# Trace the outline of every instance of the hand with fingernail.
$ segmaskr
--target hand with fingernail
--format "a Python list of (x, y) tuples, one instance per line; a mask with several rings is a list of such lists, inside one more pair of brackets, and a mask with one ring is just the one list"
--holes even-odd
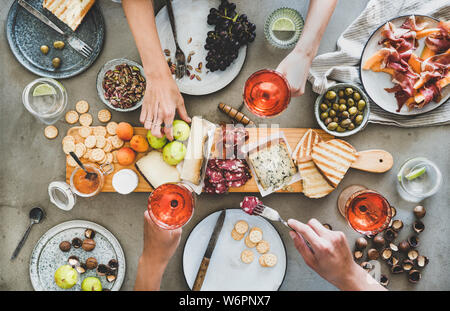
[[(323, 226), (318, 220), (312, 219), (306, 224), (289, 218), (288, 225), (294, 230), (289, 233), (294, 242), (296, 248), (302, 256), (306, 264), (323, 278), (342, 290), (387, 290), (376, 281), (361, 267), (354, 261), (346, 237), (342, 232), (336, 231), (332, 231)], [(306, 243), (305, 239), (311, 245), (312, 251)]]

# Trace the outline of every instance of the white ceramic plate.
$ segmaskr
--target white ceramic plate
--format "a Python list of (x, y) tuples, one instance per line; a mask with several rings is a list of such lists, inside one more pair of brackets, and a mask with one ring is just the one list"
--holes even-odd
[[(191, 51), (195, 52), (189, 64), (195, 69), (201, 61), (203, 64), (202, 73), (198, 73), (194, 70), (191, 70), (191, 74), (195, 73), (201, 77), (201, 82), (195, 78), (191, 80), (187, 75), (176, 81), (181, 93), (192, 95), (203, 95), (215, 92), (227, 86), (239, 73), (245, 60), (247, 46), (240, 47), (238, 58), (224, 71), (209, 72), (205, 67), (206, 63), (205, 59), (208, 51), (204, 49), (206, 37), (208, 31), (214, 30), (214, 26), (207, 24), (207, 18), (210, 9), (219, 5), (219, 1), (205, 0), (172, 0), (179, 46), (185, 54), (187, 60), (188, 55)], [(174, 63), (176, 50), (166, 6), (157, 13), (156, 22), (158, 33), (162, 48), (170, 50), (170, 57)], [(192, 42), (188, 44), (189, 38), (192, 38)]]
[[(81, 291), (81, 283), (84, 278), (91, 276), (97, 276), (101, 281), (103, 288), (109, 289), (113, 291), (118, 291), (123, 283), (126, 269), (125, 257), (121, 246), (112, 233), (103, 227), (95, 223), (82, 220), (74, 220), (59, 224), (46, 232), (38, 241), (32, 253), (30, 261), (30, 276), (33, 288), (39, 291)], [(108, 282), (104, 276), (99, 277), (94, 270), (88, 270), (83, 274), (79, 275), (78, 281), (75, 286), (70, 289), (62, 289), (58, 287), (54, 281), (54, 272), (61, 266), (67, 264), (68, 257), (73, 255), (77, 256), (83, 263), (88, 257), (95, 257), (99, 263), (108, 264), (109, 260), (116, 259), (119, 264), (117, 279), (113, 282)], [(76, 249), (72, 247), (69, 252), (62, 252), (59, 248), (59, 244), (64, 240), (70, 241), (76, 237), (84, 240), (84, 232), (86, 228), (90, 228), (96, 231), (95, 239), (96, 245), (93, 251), (87, 252), (80, 248)]]
[[(223, 227), (210, 261), (208, 270), (202, 287), (202, 291), (213, 291), (217, 290), (230, 291), (274, 291), (279, 289), (285, 275), (287, 263), (285, 247), (276, 229), (266, 220), (258, 216), (251, 216), (238, 209), (227, 209)], [(198, 270), (220, 212), (220, 210), (204, 218), (191, 232), (186, 242), (183, 255), (183, 270), (188, 286), (192, 289)], [(231, 236), (231, 231), (238, 220), (246, 220), (250, 227), (258, 226), (263, 232), (263, 239), (270, 243), (270, 253), (276, 254), (278, 261), (274, 268), (263, 268), (258, 261), (260, 255), (255, 248), (251, 249), (254, 254), (254, 262), (245, 265), (240, 258), (241, 252), (247, 248), (244, 242), (245, 237), (240, 241), (235, 241)]]
[[(416, 115), (428, 112), (438, 107), (450, 98), (450, 87), (447, 87), (442, 90), (442, 100), (438, 103), (433, 101), (431, 102), (421, 109), (415, 108), (411, 110), (404, 105), (399, 113), (396, 111), (398, 106), (395, 98), (394, 93), (388, 93), (383, 89), (393, 87), (394, 85), (389, 74), (380, 72), (374, 72), (370, 70), (364, 70), (360, 69), (362, 83), (366, 92), (375, 103), (383, 109), (389, 112), (400, 115)], [(385, 23), (374, 32), (368, 41), (363, 51), (361, 61), (361, 66), (382, 47), (382, 46), (377, 43), (381, 40), (381, 32)], [(405, 16), (392, 19), (391, 22), (398, 27), (402, 25), (403, 23), (409, 16)], [(429, 24), (429, 27), (437, 27), (438, 21), (430, 17), (423, 16)], [(419, 56), (424, 46), (425, 39), (421, 39), (419, 42), (419, 46), (413, 53)]]

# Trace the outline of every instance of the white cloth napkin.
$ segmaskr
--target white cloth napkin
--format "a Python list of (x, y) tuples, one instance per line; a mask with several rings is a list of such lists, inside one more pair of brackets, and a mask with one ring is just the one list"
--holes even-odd
[[(308, 79), (313, 84), (313, 91), (320, 94), (324, 93), (326, 89), (337, 82), (352, 82), (361, 84), (359, 73), (360, 59), (364, 46), (372, 33), (381, 25), (398, 16), (417, 14), (428, 15), (445, 20), (450, 20), (450, 0), (371, 0), (361, 14), (344, 32), (337, 40), (337, 51), (320, 55), (314, 59)], [(400, 116), (385, 111), (372, 102), (369, 122), (404, 127), (412, 127), (450, 124), (450, 105), (448, 101), (438, 108), (424, 114), (415, 116)]]

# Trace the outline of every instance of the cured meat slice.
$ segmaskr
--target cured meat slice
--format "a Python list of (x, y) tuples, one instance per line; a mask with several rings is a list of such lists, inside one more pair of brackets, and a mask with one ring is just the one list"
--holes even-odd
[(258, 198), (254, 196), (246, 196), (240, 204), (240, 206), (243, 210), (245, 212), (250, 215), (253, 215), (253, 212), (257, 205), (262, 205), (262, 201)]

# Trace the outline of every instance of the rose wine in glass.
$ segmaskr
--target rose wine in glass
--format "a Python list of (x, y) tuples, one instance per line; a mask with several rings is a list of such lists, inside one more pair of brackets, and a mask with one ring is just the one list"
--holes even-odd
[(195, 198), (193, 193), (187, 186), (180, 183), (167, 183), (156, 188), (149, 197), (148, 202), (148, 207), (149, 215), (156, 225), (163, 229), (172, 230), (183, 226), (189, 221), (193, 213), (195, 202)]
[(346, 218), (350, 226), (356, 231), (364, 235), (373, 236), (384, 230), (390, 223), (392, 216), (392, 212), (389, 202), (380, 194), (371, 190), (363, 190), (353, 193), (347, 201), (345, 206)]
[(244, 101), (247, 107), (251, 112), (260, 117), (270, 118), (278, 115), (286, 109), (290, 101), (291, 95), (289, 85), (285, 77), (281, 74), (273, 70), (263, 69), (252, 74), (245, 83), (244, 92)]

